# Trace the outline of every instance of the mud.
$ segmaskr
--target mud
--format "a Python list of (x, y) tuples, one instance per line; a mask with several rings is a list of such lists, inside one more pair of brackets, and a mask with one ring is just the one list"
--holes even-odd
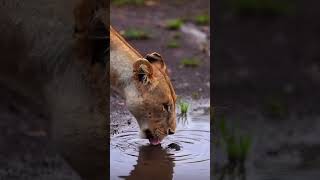
[[(190, 3), (185, 0), (173, 1), (165, 0), (163, 1), (157, 1), (151, 6), (144, 5), (138, 6), (129, 5), (125, 6), (119, 6), (111, 5), (110, 21), (112, 26), (119, 31), (135, 28), (148, 32), (151, 38), (143, 40), (129, 40), (130, 45), (131, 44), (143, 55), (156, 51), (162, 55), (169, 70), (169, 74), (175, 88), (177, 94), (183, 96), (192, 96), (192, 94), (199, 94), (199, 97), (209, 98), (210, 94), (210, 58), (207, 53), (203, 51), (202, 45), (204, 44), (209, 47), (208, 43), (210, 36), (209, 34), (210, 30), (209, 26), (199, 26), (194, 24), (194, 16), (201, 14), (210, 14), (209, 1), (207, 0), (201, 0)], [(163, 26), (168, 19), (173, 19), (175, 18), (187, 19), (185, 25), (193, 27), (193, 32), (196, 32), (196, 36), (185, 31), (186, 28), (181, 27), (181, 29), (172, 31), (168, 30)], [(194, 58), (192, 57), (199, 59), (200, 63), (198, 67), (192, 68), (186, 68), (181, 65), (181, 60), (184, 58)], [(178, 40), (180, 47), (178, 48), (168, 48), (167, 45), (177, 34), (181, 37)], [(197, 35), (200, 34), (200, 39)], [(207, 38), (204, 41), (203, 37)]]

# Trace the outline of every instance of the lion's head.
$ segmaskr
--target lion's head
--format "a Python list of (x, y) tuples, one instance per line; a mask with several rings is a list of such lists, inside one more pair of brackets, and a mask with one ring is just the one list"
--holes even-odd
[(133, 64), (133, 76), (132, 81), (134, 81), (134, 89), (139, 93), (134, 97), (126, 99), (128, 108), (137, 120), (140, 127), (142, 138), (148, 138), (151, 144), (155, 145), (159, 144), (166, 136), (175, 133), (176, 125), (176, 113), (175, 109), (176, 97), (173, 87), (169, 78), (166, 66), (161, 56), (157, 53), (152, 53), (143, 58), (140, 59)]

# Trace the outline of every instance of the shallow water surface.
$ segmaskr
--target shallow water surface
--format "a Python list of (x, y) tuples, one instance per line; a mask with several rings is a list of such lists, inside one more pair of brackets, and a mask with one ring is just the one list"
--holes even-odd
[[(208, 107), (198, 107), (188, 114), (187, 118), (180, 118), (178, 122), (176, 133), (165, 138), (161, 144), (161, 146), (150, 146), (148, 139), (140, 139), (138, 130), (136, 131), (128, 131), (111, 137), (110, 154), (110, 175), (112, 180), (119, 179), (128, 179), (133, 180), (148, 179), (157, 180), (155, 179), (168, 180), (174, 179), (179, 180), (186, 180), (190, 179), (205, 180), (210, 179), (210, 124), (208, 111), (204, 110)], [(176, 144), (181, 148), (168, 148), (172, 143)]]

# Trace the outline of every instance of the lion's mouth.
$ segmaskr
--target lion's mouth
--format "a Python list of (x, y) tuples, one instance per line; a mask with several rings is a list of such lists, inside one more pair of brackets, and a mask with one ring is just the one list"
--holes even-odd
[(146, 138), (149, 140), (150, 144), (155, 145), (159, 145), (161, 142), (160, 138), (153, 135), (150, 130), (146, 129), (148, 130), (145, 130)]

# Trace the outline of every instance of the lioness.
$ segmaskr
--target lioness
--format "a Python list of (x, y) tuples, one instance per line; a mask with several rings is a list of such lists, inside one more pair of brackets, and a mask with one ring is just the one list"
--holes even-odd
[(165, 136), (170, 134), (174, 134), (176, 127), (176, 118), (175, 111), (176, 95), (167, 73), (167, 68), (161, 56), (157, 53), (153, 53), (149, 54), (144, 58), (132, 47), (110, 26), (110, 70), (111, 86), (125, 98), (127, 107), (137, 120), (141, 131), (141, 137), (149, 139), (150, 143), (157, 146)]
[[(174, 134), (176, 127), (176, 121), (175, 108), (176, 96), (172, 85), (168, 76), (167, 68), (162, 57), (157, 53), (153, 53), (149, 54), (144, 58), (132, 47), (110, 26), (110, 73), (111, 87), (119, 93), (126, 101), (127, 106), (129, 110), (136, 118), (140, 127), (141, 133), (141, 137), (149, 139), (150, 143), (157, 146), (167, 134)], [(83, 58), (83, 50), (85, 53), (89, 46), (86, 38), (89, 26), (88, 23), (91, 18), (96, 15), (87, 7), (95, 7), (91, 1), (85, 0), (81, 0), (79, 5), (75, 10), (76, 26), (80, 32), (77, 41), (80, 56), (78, 59), (86, 59), (87, 55), (86, 53)], [(103, 23), (107, 26), (107, 18), (100, 15)]]

